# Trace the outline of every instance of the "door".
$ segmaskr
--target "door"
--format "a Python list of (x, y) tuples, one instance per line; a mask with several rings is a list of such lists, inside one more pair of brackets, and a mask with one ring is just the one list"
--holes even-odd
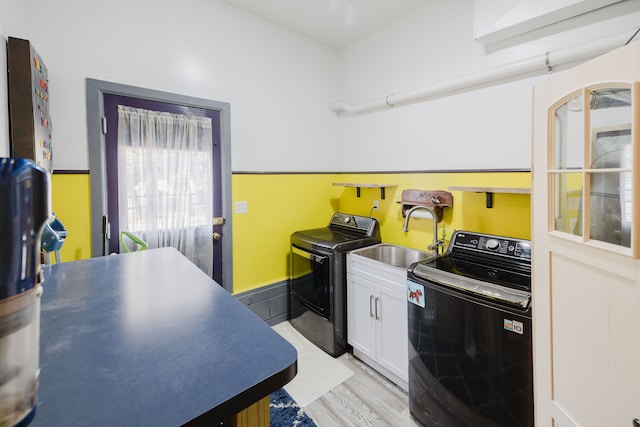
[[(155, 235), (159, 233), (172, 233), (180, 237), (154, 237), (151, 247), (162, 246), (174, 246), (182, 252), (205, 271), (209, 271), (209, 263), (213, 262), (212, 278), (222, 284), (222, 249), (221, 234), (222, 202), (220, 157), (220, 112), (216, 111), (125, 96), (104, 94), (104, 108), (106, 120), (106, 158), (109, 234), (108, 243), (108, 253), (120, 253), (120, 231), (148, 234), (152, 231), (140, 224), (135, 228), (121, 226), (121, 219), (126, 220), (127, 213), (131, 216), (147, 209), (149, 204), (142, 200), (131, 201), (131, 195), (121, 194), (127, 191), (123, 183), (122, 172), (117, 166), (123, 167), (123, 148), (118, 146), (119, 117), (118, 106), (132, 107), (150, 112), (172, 113), (180, 117), (204, 117), (211, 120), (211, 157), (205, 160), (211, 170), (213, 184), (209, 190), (213, 205), (206, 208), (201, 207), (203, 197), (177, 197), (166, 190), (161, 190), (157, 185), (158, 191), (167, 191), (164, 202), (170, 197), (174, 203), (176, 199), (186, 205), (183, 215), (193, 216), (192, 220), (186, 221), (179, 220), (182, 230), (178, 233), (174, 230), (166, 230), (177, 221), (168, 220), (159, 225)], [(213, 251), (203, 250), (194, 251), (184, 247), (196, 241), (209, 238), (213, 240)], [(154, 156), (158, 163), (173, 156), (168, 149), (156, 151), (166, 151), (165, 155)], [(135, 170), (141, 169), (143, 161), (138, 159), (134, 165), (129, 159), (126, 166)], [(205, 231), (192, 237), (186, 245), (181, 242), (189, 233), (193, 233), (194, 226), (196, 234), (200, 229)], [(212, 217), (203, 216), (200, 211), (212, 211)], [(197, 182), (206, 175), (195, 173)], [(209, 247), (209, 241), (204, 245), (200, 242), (201, 247)], [(192, 178), (188, 183), (190, 187), (194, 187)], [(180, 172), (181, 176), (188, 173), (186, 169)], [(193, 159), (197, 153), (193, 153), (188, 157)], [(205, 188), (211, 184), (204, 180)], [(157, 169), (159, 164), (154, 164), (152, 168)], [(203, 256), (212, 259), (202, 259)]]
[(291, 249), (291, 266), (292, 270), (291, 291), (291, 296), (297, 299), (302, 305), (327, 319), (331, 318), (330, 300), (331, 292), (330, 290), (331, 286), (330, 280), (332, 271), (331, 266), (331, 256), (318, 253), (314, 253), (292, 246)]
[(347, 292), (348, 342), (356, 349), (372, 359), (376, 361), (376, 326), (375, 311), (376, 299), (374, 293), (376, 288), (374, 284), (358, 276), (348, 273), (347, 284)]
[(381, 287), (377, 287), (377, 297), (376, 302), (377, 306), (375, 311), (378, 321), (378, 360), (380, 364), (388, 369), (399, 377), (406, 380), (408, 377), (408, 335), (397, 332), (406, 330), (407, 326), (407, 302), (405, 293), (395, 292)]
[(634, 418), (640, 418), (640, 289), (638, 184), (639, 180), (639, 137), (637, 130), (640, 71), (638, 42), (542, 81), (534, 88), (532, 244), (536, 421), (540, 426), (632, 426)]
[[(109, 160), (107, 154), (107, 136), (115, 138), (117, 133), (117, 119), (106, 119), (109, 108), (112, 115), (118, 103), (148, 110), (158, 111), (163, 114), (188, 115), (211, 118), (211, 156), (213, 184), (209, 193), (213, 201), (213, 211), (208, 221), (207, 239), (215, 238), (213, 252), (213, 278), (230, 292), (233, 288), (232, 253), (230, 123), (230, 104), (210, 100), (86, 78), (87, 100), (87, 125), (89, 145), (89, 160), (91, 180), (91, 206), (92, 256), (99, 256), (117, 252), (118, 230), (119, 232), (118, 216), (114, 214), (113, 204), (118, 202), (113, 189), (108, 191), (107, 179), (113, 179), (106, 166), (115, 162), (112, 152)], [(108, 184), (113, 188), (114, 182)], [(204, 239), (204, 231), (200, 237)]]

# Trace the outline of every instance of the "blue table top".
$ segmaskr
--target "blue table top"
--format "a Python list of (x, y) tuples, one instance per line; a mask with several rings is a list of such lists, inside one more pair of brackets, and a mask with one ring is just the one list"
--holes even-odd
[(287, 341), (174, 249), (165, 248), (120, 255), (96, 258), (45, 267), (40, 326), (40, 382), (34, 426), (146, 426), (212, 425), (231, 416), (288, 383), (297, 373), (297, 351)]

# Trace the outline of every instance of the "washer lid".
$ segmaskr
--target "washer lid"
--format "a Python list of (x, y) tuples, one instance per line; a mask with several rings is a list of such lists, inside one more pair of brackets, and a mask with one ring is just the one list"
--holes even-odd
[(381, 242), (379, 224), (378, 220), (374, 218), (341, 213), (337, 212), (332, 217), (327, 227), (298, 231), (294, 232), (291, 236), (291, 243), (300, 248), (305, 249), (311, 249), (343, 251), (351, 250)]
[(380, 243), (379, 237), (360, 236), (347, 233), (326, 227), (322, 228), (306, 230), (294, 232), (291, 236), (291, 243), (294, 245), (304, 249), (320, 249), (340, 251), (352, 250), (358, 248), (378, 243)]
[(531, 302), (531, 293), (510, 287), (502, 286), (486, 281), (472, 278), (442, 270), (421, 263), (417, 265), (413, 271), (415, 276), (458, 290), (474, 294), (480, 297), (515, 306), (521, 309), (528, 309)]
[(450, 253), (438, 257), (422, 261), (413, 268), (413, 273), (417, 276), (426, 279), (430, 279), (428, 273), (435, 270), (497, 285), (527, 292), (531, 292), (531, 271), (529, 263), (506, 262), (497, 262), (498, 260), (485, 257), (475, 257), (469, 256), (465, 257)]

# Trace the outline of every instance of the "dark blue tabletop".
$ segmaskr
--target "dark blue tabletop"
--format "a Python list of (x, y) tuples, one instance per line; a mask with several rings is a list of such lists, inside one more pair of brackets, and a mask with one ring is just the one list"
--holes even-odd
[(287, 341), (174, 249), (165, 248), (120, 255), (96, 258), (45, 267), (40, 326), (40, 382), (36, 415), (32, 426), (147, 426), (212, 425), (231, 416), (289, 382), (297, 373), (297, 351)]

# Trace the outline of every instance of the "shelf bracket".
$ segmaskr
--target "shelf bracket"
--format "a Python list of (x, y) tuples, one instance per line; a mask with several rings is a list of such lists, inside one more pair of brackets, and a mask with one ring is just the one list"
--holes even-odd
[[(385, 200), (385, 187), (380, 187), (380, 189), (381, 199)], [(361, 187), (356, 187), (356, 196), (359, 198), (361, 195)]]
[(478, 193), (485, 193), (485, 198), (486, 208), (493, 208), (493, 199), (494, 193), (517, 194), (530, 195), (531, 193), (530, 188), (512, 187), (487, 187), (453, 186), (449, 186), (448, 189), (458, 191), (466, 191)]
[(485, 193), (486, 201), (486, 208), (492, 208), (493, 206), (493, 193), (491, 192), (487, 192)]
[(359, 198), (361, 195), (361, 188), (380, 188), (380, 195), (381, 199), (385, 199), (386, 194), (385, 192), (386, 187), (397, 187), (397, 184), (366, 184), (344, 183), (333, 183), (332, 185), (336, 186), (351, 187), (356, 187), (356, 196)]

